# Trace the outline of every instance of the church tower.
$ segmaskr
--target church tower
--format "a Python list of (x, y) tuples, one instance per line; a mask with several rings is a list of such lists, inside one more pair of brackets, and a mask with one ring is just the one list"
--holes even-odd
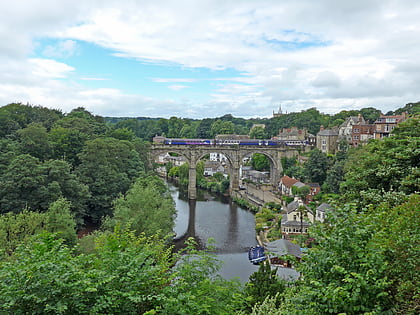
[(277, 113), (274, 112), (274, 109), (273, 112), (273, 117), (279, 117), (283, 115), (281, 107), (281, 105), (279, 105), (279, 109)]

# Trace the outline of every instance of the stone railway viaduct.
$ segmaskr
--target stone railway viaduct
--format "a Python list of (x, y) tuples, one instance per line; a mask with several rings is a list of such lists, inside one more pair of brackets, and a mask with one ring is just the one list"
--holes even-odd
[(151, 152), (153, 162), (159, 155), (172, 152), (185, 157), (189, 164), (189, 176), (188, 193), (189, 199), (195, 200), (197, 195), (196, 186), (196, 166), (198, 161), (208, 154), (213, 153), (221, 153), (225, 155), (228, 161), (230, 180), (230, 194), (233, 195), (235, 191), (239, 191), (239, 185), (240, 167), (243, 159), (255, 153), (261, 153), (268, 157), (270, 164), (270, 181), (273, 186), (277, 185), (280, 179), (283, 170), (281, 162), (281, 157), (286, 157), (290, 158), (296, 156), (300, 152), (305, 151), (308, 147), (301, 146), (297, 147), (283, 146), (278, 147), (270, 146), (263, 146), (247, 145), (249, 146), (237, 145), (171, 145), (159, 144), (153, 143)]

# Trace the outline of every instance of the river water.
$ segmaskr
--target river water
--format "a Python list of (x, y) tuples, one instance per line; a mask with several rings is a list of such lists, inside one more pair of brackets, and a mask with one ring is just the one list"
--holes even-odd
[(208, 239), (214, 239), (215, 253), (222, 262), (222, 267), (219, 274), (226, 279), (238, 278), (243, 283), (247, 282), (250, 275), (259, 269), (254, 265), (249, 262), (247, 252), (249, 247), (257, 244), (255, 232), (255, 219), (253, 214), (249, 211), (238, 206), (227, 197), (219, 196), (200, 190), (197, 193), (197, 200), (188, 200), (187, 192), (182, 190), (170, 183), (168, 183), (173, 198), (176, 204), (177, 216), (175, 222), (176, 246), (182, 246), (183, 241), (189, 237), (194, 237), (202, 248), (209, 244)]

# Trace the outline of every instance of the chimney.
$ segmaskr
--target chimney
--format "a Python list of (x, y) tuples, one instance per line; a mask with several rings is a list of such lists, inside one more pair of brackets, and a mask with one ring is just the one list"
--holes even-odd
[(320, 127), (320, 131), (323, 131), (324, 130), (324, 126), (322, 124)]

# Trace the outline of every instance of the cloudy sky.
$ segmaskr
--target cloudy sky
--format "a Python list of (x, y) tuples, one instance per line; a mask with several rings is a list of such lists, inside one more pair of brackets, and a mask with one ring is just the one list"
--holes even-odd
[(325, 113), (336, 113), (344, 109), (356, 109), (372, 106), (386, 112), (420, 100), (420, 2), (416, 0), (211, 0), (109, 0), (15, 0), (0, 2), (0, 107), (14, 101), (60, 109), (65, 113), (81, 105), (96, 115), (109, 116), (187, 117), (192, 118), (217, 117), (229, 113), (237, 117), (268, 117), (281, 106), (284, 112), (296, 112), (314, 107)]

